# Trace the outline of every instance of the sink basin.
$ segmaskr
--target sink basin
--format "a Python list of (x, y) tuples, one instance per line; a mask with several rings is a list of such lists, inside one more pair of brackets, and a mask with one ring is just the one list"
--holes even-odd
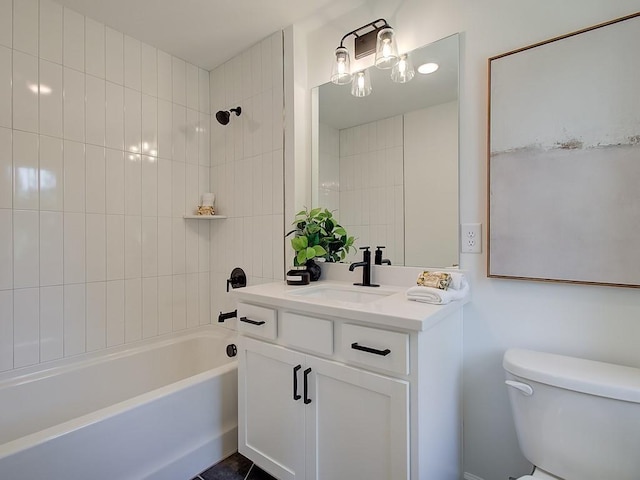
[(297, 296), (309, 299), (323, 300), (329, 302), (356, 303), (363, 304), (372, 302), (395, 293), (394, 291), (381, 290), (373, 287), (348, 287), (329, 285), (320, 285), (306, 288), (290, 292), (291, 295)]

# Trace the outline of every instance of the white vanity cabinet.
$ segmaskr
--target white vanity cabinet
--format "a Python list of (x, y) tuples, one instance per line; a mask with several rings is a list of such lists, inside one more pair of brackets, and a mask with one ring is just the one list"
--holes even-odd
[(239, 397), (239, 451), (280, 480), (459, 480), (461, 455), (460, 387), (461, 367), (461, 309), (453, 310), (423, 332), (369, 321), (347, 310), (313, 307), (308, 309), (304, 302), (289, 303), (251, 295), (250, 289), (238, 295), (238, 328), (240, 335), (238, 353)]

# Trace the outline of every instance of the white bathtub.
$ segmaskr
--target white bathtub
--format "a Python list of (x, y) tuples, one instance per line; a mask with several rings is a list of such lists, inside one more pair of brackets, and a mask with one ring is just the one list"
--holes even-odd
[(0, 378), (0, 480), (27, 479), (73, 480), (77, 479), (132, 480), (150, 479), (188, 480), (209, 466), (235, 451), (237, 447), (237, 361), (226, 356), (226, 345), (235, 342), (235, 337), (218, 327), (205, 327), (189, 332), (107, 350), (99, 354), (90, 354), (4, 374)]

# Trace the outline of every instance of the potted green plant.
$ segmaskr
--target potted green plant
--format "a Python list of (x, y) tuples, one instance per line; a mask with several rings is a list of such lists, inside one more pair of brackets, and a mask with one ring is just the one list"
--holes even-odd
[(315, 258), (322, 258), (327, 262), (337, 262), (345, 259), (350, 250), (354, 248), (354, 237), (348, 235), (346, 231), (336, 220), (328, 209), (316, 208), (309, 210), (305, 206), (305, 209), (297, 213), (292, 224), (296, 227), (285, 235), (295, 234), (290, 243), (295, 251), (294, 266), (306, 265), (313, 280), (317, 280), (320, 275), (320, 268), (315, 262)]

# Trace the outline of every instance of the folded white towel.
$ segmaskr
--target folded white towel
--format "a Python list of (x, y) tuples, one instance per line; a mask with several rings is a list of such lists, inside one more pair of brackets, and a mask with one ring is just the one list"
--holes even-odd
[(463, 274), (455, 274), (460, 276), (458, 284), (459, 288), (455, 289), (450, 286), (447, 291), (430, 287), (416, 286), (409, 288), (406, 293), (407, 298), (410, 300), (426, 303), (437, 304), (442, 305), (450, 303), (452, 301), (459, 300), (465, 298), (469, 292), (469, 285)]
[(465, 275), (463, 273), (447, 271), (451, 276), (451, 282), (449, 286), (449, 289), (459, 290), (463, 288), (464, 285), (468, 285)]

